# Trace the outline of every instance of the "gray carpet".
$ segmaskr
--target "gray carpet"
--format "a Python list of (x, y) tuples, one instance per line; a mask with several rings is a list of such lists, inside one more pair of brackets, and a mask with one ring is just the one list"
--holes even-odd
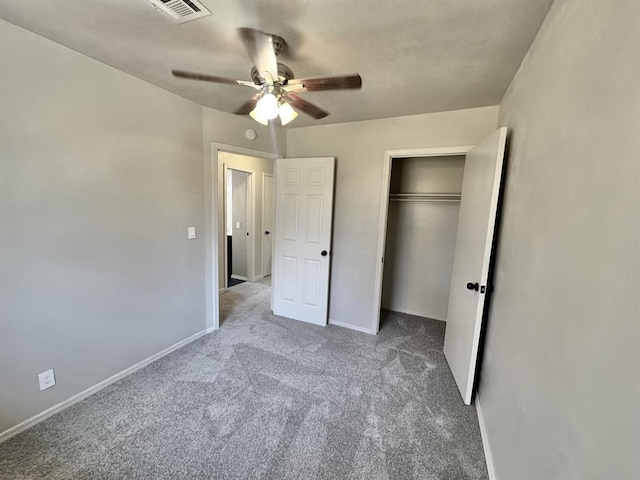
[(203, 337), (0, 445), (0, 479), (429, 479), (452, 480), (488, 479), (475, 409), (463, 405), (442, 353), (444, 323), (385, 311), (383, 327), (377, 337), (331, 326), (323, 328), (273, 316), (269, 311), (269, 286), (246, 282), (224, 292), (222, 302), (224, 323), (219, 331)]

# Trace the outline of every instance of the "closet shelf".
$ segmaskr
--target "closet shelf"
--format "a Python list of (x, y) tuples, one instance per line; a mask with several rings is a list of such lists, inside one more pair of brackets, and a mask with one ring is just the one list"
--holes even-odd
[(456, 193), (404, 193), (402, 194), (389, 194), (389, 201), (404, 202), (459, 202), (462, 194)]

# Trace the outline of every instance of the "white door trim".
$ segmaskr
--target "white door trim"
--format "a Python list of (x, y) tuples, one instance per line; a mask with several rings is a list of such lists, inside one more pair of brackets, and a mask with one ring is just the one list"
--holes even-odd
[[(262, 226), (263, 226), (262, 230), (264, 230), (265, 220), (265, 178), (270, 176), (273, 180), (273, 189), (275, 194), (275, 165), (274, 168), (274, 174), (270, 174), (262, 171)], [(262, 255), (262, 276), (265, 277), (265, 264), (264, 253)], [(274, 244), (271, 240), (272, 259), (272, 263), (273, 262)], [(272, 213), (275, 214), (275, 206), (272, 207)], [(273, 232), (270, 232), (271, 238), (273, 238)], [(270, 274), (271, 275), (273, 271), (273, 263), (272, 264), (272, 268)], [(260, 232), (261, 236), (265, 233)], [(272, 226), (272, 230), (274, 230), (273, 225)], [(264, 247), (262, 251), (264, 252)]]
[(374, 301), (371, 326), (371, 332), (377, 334), (379, 330), (381, 302), (382, 300), (383, 260), (385, 248), (388, 213), (388, 199), (390, 187), (392, 160), (395, 158), (399, 159), (403, 158), (455, 156), (465, 155), (473, 146), (455, 146), (451, 147), (423, 148), (386, 150), (384, 156), (383, 175), (381, 193), (378, 238), (378, 246), (376, 260), (376, 272), (374, 286)]
[(218, 258), (220, 246), (218, 244), (220, 223), (219, 212), (223, 193), (218, 187), (218, 176), (219, 152), (225, 152), (265, 158), (274, 160), (283, 157), (280, 154), (254, 150), (218, 142), (212, 142), (210, 164), (211, 172), (207, 182), (211, 182), (210, 195), (206, 200), (210, 208), (210, 213), (207, 229), (207, 248), (211, 257), (206, 266), (206, 274), (211, 283), (206, 293), (206, 301), (211, 307), (207, 313), (206, 328), (219, 329), (219, 294), (220, 290), (219, 279), (219, 265)]

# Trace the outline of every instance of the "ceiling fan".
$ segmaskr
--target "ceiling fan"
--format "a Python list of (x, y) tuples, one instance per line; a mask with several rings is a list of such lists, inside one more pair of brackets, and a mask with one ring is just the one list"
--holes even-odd
[(251, 70), (251, 81), (236, 80), (210, 75), (177, 70), (171, 70), (174, 77), (249, 87), (259, 91), (233, 113), (241, 115), (249, 114), (256, 121), (264, 125), (279, 116), (282, 124), (286, 125), (298, 116), (296, 109), (318, 120), (325, 117), (330, 113), (299, 97), (298, 92), (311, 91), (354, 89), (360, 89), (362, 85), (360, 74), (312, 78), (296, 78), (289, 67), (277, 61), (276, 56), (287, 44), (281, 37), (250, 28), (239, 28), (239, 34), (249, 57), (255, 65)]

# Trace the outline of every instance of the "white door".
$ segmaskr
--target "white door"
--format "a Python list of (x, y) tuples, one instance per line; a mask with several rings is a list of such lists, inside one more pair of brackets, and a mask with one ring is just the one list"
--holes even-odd
[(274, 180), (272, 175), (268, 174), (264, 174), (263, 179), (263, 243), (263, 276), (271, 275), (272, 271), (272, 247), (274, 212)]
[(273, 302), (274, 314), (319, 325), (327, 325), (331, 241), (334, 169), (335, 159), (331, 157), (323, 158), (286, 158), (276, 160), (276, 183), (275, 242), (273, 286)]
[(507, 129), (503, 126), (468, 152), (465, 164), (453, 269), (444, 346), (444, 353), (465, 403), (470, 405), (472, 400), (476, 367), (494, 233)]

